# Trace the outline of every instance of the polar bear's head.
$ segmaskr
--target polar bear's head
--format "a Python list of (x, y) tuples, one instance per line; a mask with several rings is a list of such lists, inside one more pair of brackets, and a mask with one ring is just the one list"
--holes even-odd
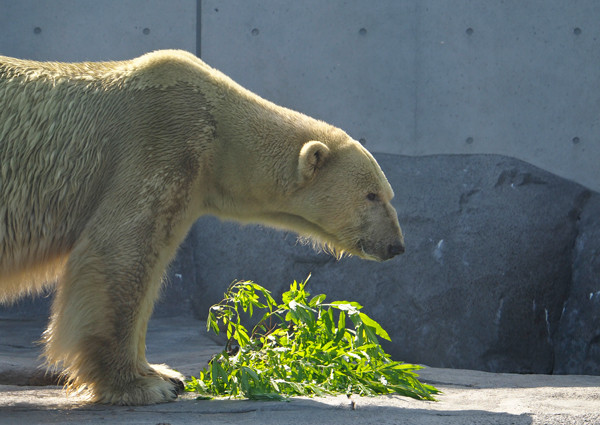
[(404, 241), (395, 210), (390, 202), (394, 195), (391, 187), (381, 169), (372, 155), (357, 142), (349, 138), (345, 142), (328, 145), (320, 141), (309, 141), (303, 144), (298, 157), (297, 174), (298, 184), (291, 197), (291, 202), (296, 212), (288, 218), (295, 223), (288, 223), (303, 236), (339, 257), (345, 253), (371, 260), (384, 261), (404, 252)]

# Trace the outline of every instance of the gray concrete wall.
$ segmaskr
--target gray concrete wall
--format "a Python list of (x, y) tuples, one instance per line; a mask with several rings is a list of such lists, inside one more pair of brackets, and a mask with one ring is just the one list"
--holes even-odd
[(100, 60), (129, 58), (158, 48), (179, 48), (200, 53), (203, 59), (266, 98), (336, 124), (375, 152), (414, 155), (475, 153), (497, 153), (518, 158), (600, 191), (600, 25), (600, 2), (593, 0), (509, 0), (505, 1), (445, 0), (332, 0), (328, 1), (238, 0), (0, 0), (0, 54), (44, 60)]
[(371, 151), (411, 155), (474, 153), (494, 153), (516, 157), (596, 190), (600, 189), (600, 23), (600, 2), (593, 0), (518, 0), (496, 1), (455, 0), (300, 1), (255, 0), (233, 1), (202, 0), (202, 56), (207, 61), (267, 98), (331, 122), (345, 129), (356, 139), (363, 139)]
[(156, 49), (169, 48), (177, 48), (196, 52), (197, 0), (0, 0), (0, 55), (11, 56), (30, 59), (55, 61), (114, 60), (128, 59)]

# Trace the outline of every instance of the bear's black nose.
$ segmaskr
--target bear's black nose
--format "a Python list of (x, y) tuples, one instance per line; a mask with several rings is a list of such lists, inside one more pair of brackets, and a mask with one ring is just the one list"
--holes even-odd
[(400, 254), (403, 254), (405, 252), (405, 248), (403, 244), (401, 243), (396, 243), (388, 245), (388, 253), (390, 257), (390, 258)]

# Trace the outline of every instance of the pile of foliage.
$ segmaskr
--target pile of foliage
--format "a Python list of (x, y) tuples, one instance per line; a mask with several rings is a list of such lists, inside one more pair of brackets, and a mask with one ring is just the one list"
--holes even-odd
[[(432, 395), (438, 392), (434, 387), (421, 383), (415, 371), (422, 367), (390, 360), (378, 341), (378, 337), (390, 340), (386, 331), (375, 321), (361, 311), (362, 306), (356, 302), (338, 301), (327, 303), (323, 294), (311, 298), (306, 288), (306, 282), (294, 282), (282, 296), (282, 303), (278, 304), (268, 290), (253, 282), (233, 282), (222, 301), (210, 308), (207, 324), (208, 329), (219, 335), (220, 329), (226, 330), (228, 342), (223, 352), (214, 356), (206, 369), (186, 383), (186, 391), (197, 392), (200, 398), (211, 398), (215, 396), (245, 397), (251, 399), (285, 399), (294, 395), (308, 395), (357, 394), (361, 395), (398, 394), (418, 399), (433, 400)], [(254, 315), (259, 311), (263, 316), (250, 333), (242, 324), (242, 315)]]

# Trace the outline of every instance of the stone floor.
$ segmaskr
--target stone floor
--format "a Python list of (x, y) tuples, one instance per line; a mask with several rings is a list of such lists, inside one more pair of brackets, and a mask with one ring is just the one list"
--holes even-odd
[[(427, 368), (420, 372), (422, 380), (433, 384), (443, 392), (436, 402), (424, 402), (398, 396), (354, 397), (295, 398), (288, 402), (263, 402), (227, 399), (199, 401), (188, 393), (173, 403), (149, 406), (131, 407), (88, 405), (76, 396), (67, 396), (62, 388), (50, 385), (53, 377), (39, 368), (39, 347), (32, 342), (39, 338), (44, 326), (40, 321), (0, 320), (0, 424), (29, 423), (126, 424), (258, 424), (262, 425), (294, 423), (311, 424), (519, 424), (600, 424), (600, 377), (497, 374), (474, 371)], [(222, 348), (205, 333), (205, 322), (178, 318), (152, 320), (148, 335), (148, 357), (151, 362), (164, 362), (189, 376), (196, 373), (205, 365), (210, 356)]]

